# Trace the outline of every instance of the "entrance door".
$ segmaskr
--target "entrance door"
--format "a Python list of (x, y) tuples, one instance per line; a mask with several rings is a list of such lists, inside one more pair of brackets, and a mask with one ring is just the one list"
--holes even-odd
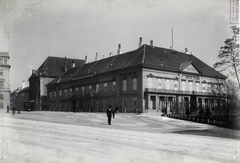
[(150, 109), (156, 110), (156, 97), (155, 96), (151, 96), (150, 99)]
[(190, 101), (190, 113), (195, 112), (193, 111), (197, 110), (197, 96), (196, 95), (192, 95)]
[(189, 115), (189, 99), (190, 98), (186, 97), (184, 99), (185, 110), (185, 114)]
[(72, 111), (75, 112), (76, 112), (76, 101), (72, 101)]

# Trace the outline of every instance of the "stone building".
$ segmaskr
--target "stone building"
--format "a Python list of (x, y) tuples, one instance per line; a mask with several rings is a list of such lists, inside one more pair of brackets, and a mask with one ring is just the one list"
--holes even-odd
[(6, 109), (8, 105), (10, 108), (10, 68), (9, 61), (10, 57), (8, 52), (0, 52), (0, 109)]
[(23, 81), (22, 86), (19, 87), (10, 93), (10, 100), (11, 106), (15, 106), (18, 110), (25, 111), (28, 109), (26, 108), (33, 108), (32, 104), (31, 103), (30, 101), (29, 103), (29, 88), (28, 84), (25, 83), (25, 81)]
[(76, 59), (65, 58), (49, 56), (42, 64), (38, 69), (39, 70), (32, 70), (32, 73), (28, 80), (29, 80), (29, 103), (30, 101), (32, 108), (30, 109), (35, 110), (46, 110), (47, 108), (47, 90), (45, 85), (52, 81), (53, 80), (58, 76), (62, 74), (68, 70), (68, 69), (73, 67), (82, 65), (84, 62), (84, 60)]
[(56, 111), (69, 111), (78, 112), (82, 111), (99, 112), (105, 111), (109, 104), (121, 112), (158, 112), (180, 114), (192, 114), (203, 111), (219, 112), (224, 109), (225, 101), (225, 94), (221, 91), (213, 93), (211, 90), (212, 87), (221, 89), (223, 81), (227, 78), (191, 54), (188, 54), (170, 49), (167, 49), (154, 46), (152, 40), (150, 45), (142, 45), (140, 38), (139, 48), (135, 50), (121, 54), (121, 45), (119, 45), (118, 54), (114, 56), (111, 55), (107, 58), (84, 64), (84, 65), (72, 68), (67, 71), (62, 75), (50, 82), (47, 86), (48, 109)]

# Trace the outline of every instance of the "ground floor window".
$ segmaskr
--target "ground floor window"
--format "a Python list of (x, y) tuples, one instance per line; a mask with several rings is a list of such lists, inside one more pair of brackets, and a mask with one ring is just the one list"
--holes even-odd
[(137, 107), (137, 98), (135, 97), (133, 97), (133, 107)]
[(2, 110), (3, 106), (3, 103), (0, 103), (0, 107)]
[(123, 107), (126, 107), (127, 105), (127, 99), (125, 98), (123, 98)]

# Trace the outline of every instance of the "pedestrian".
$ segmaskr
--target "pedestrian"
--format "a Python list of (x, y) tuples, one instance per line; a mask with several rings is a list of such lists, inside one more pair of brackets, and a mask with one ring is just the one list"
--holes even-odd
[(12, 107), (13, 115), (15, 114), (15, 106)]
[(7, 105), (7, 113), (9, 113), (9, 105)]
[(111, 124), (112, 110), (110, 105), (109, 104), (107, 111), (106, 109), (106, 113), (108, 118), (108, 125), (112, 125)]

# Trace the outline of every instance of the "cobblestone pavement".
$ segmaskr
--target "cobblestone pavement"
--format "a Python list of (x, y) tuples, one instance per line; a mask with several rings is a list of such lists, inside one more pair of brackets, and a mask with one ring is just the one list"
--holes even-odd
[(133, 163), (176, 162), (202, 162), (212, 163), (223, 162), (240, 162), (240, 146), (240, 131), (234, 130), (209, 125), (172, 119), (153, 114), (144, 114), (140, 115), (132, 114), (116, 114), (115, 119), (112, 119), (112, 126), (107, 125), (107, 119), (106, 114), (100, 113), (75, 113), (53, 112), (25, 112), (13, 115), (9, 113), (1, 112), (1, 161), (9, 163), (76, 163), (100, 162), (107, 163)]

